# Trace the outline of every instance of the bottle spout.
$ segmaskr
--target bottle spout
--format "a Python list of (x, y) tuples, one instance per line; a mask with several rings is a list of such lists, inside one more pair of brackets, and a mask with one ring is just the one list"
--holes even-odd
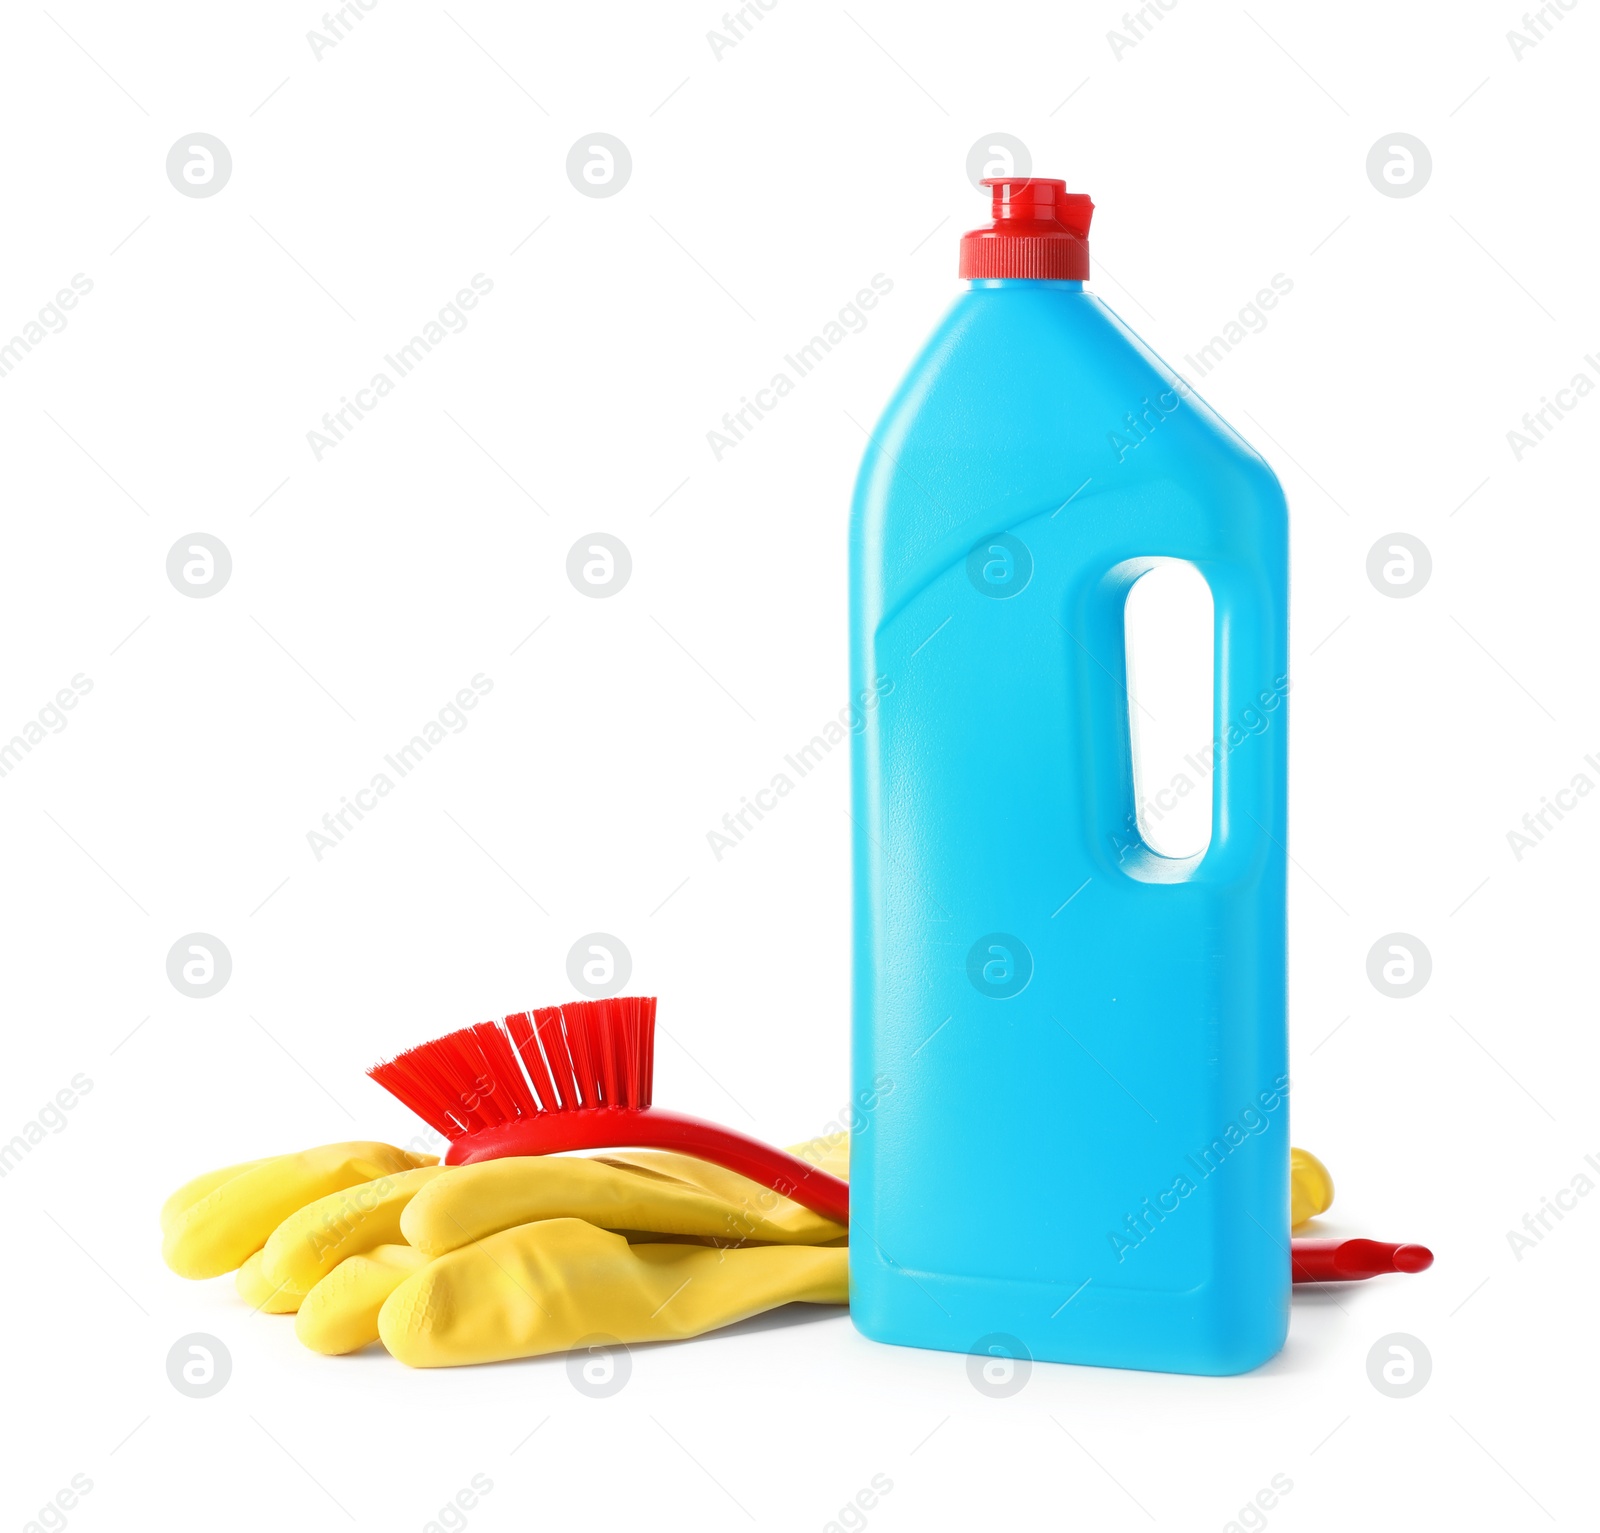
[(991, 226), (966, 233), (961, 239), (959, 275), (964, 278), (1029, 278), (1041, 280), (1084, 280), (1089, 276), (1088, 234), (1094, 206), (1089, 196), (1067, 192), (1064, 180), (1016, 176), (985, 179), (981, 184), (991, 190)]

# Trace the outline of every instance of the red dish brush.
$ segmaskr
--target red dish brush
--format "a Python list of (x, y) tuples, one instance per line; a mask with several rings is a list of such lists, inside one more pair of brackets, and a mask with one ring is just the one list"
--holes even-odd
[(1364, 1238), (1306, 1237), (1291, 1239), (1292, 1283), (1358, 1281), (1389, 1273), (1415, 1273), (1427, 1270), (1433, 1264), (1434, 1256), (1430, 1249), (1419, 1244), (1382, 1242)]
[(842, 1225), (848, 1222), (849, 1184), (792, 1155), (714, 1123), (652, 1107), (655, 1000), (654, 996), (571, 1003), (508, 1015), (502, 1021), (477, 1024), (408, 1050), (368, 1071), (368, 1075), (452, 1142), (444, 1163), (455, 1166), (500, 1158), (590, 1149), (636, 1147), (676, 1151), (721, 1165), (767, 1187)]

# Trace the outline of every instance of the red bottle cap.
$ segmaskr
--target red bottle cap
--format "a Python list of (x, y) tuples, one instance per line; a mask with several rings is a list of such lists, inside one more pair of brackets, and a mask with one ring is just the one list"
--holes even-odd
[(1067, 193), (1064, 180), (1021, 177), (987, 178), (981, 184), (992, 189), (992, 225), (966, 233), (961, 240), (959, 274), (964, 279), (1026, 278), (1048, 280), (1084, 280), (1089, 276), (1088, 233), (1094, 205), (1088, 195)]

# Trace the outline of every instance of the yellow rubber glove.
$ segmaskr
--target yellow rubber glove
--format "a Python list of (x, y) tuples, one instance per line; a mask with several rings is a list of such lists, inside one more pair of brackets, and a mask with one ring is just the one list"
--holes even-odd
[(383, 1304), (377, 1320), (381, 1339), (391, 1354), (412, 1367), (437, 1367), (500, 1361), (568, 1350), (597, 1333), (630, 1344), (695, 1336), (789, 1302), (848, 1303), (848, 1251), (843, 1247), (768, 1245), (731, 1249), (664, 1243), (630, 1245), (625, 1238), (578, 1219), (558, 1218), (507, 1229), (436, 1259), (400, 1283)]
[[(725, 1245), (754, 1240), (843, 1242), (844, 1229), (737, 1175), (683, 1155), (648, 1152), (586, 1159), (550, 1157), (448, 1169), (449, 1197), (421, 1189), (447, 1169), (435, 1167), (382, 1179), (389, 1189), (380, 1202), (365, 1186), (347, 1190), (292, 1214), (238, 1273), (239, 1293), (255, 1307), (270, 1312), (298, 1311), (297, 1334), (308, 1347), (326, 1353), (350, 1352), (378, 1339), (377, 1313), (390, 1292), (429, 1258), (501, 1230), (540, 1218), (582, 1214), (592, 1223), (628, 1229), (635, 1243), (686, 1235)], [(295, 1291), (312, 1271), (293, 1272), (279, 1252), (299, 1249), (303, 1261), (330, 1224), (352, 1223), (349, 1234), (322, 1256), (344, 1258), (303, 1295)], [(841, 1135), (796, 1145), (793, 1152), (840, 1175), (847, 1172), (848, 1138)], [(413, 1246), (389, 1244), (410, 1232)], [(372, 1238), (381, 1229), (384, 1244)]]
[(1291, 1225), (1296, 1228), (1313, 1217), (1326, 1211), (1331, 1205), (1334, 1193), (1333, 1181), (1327, 1169), (1312, 1153), (1296, 1148), (1291, 1148)]
[(517, 1157), (453, 1168), (447, 1176), (422, 1189), (403, 1210), (399, 1227), (408, 1243), (434, 1257), (506, 1229), (542, 1220), (575, 1217), (607, 1230), (704, 1239), (729, 1246), (751, 1241), (819, 1245), (845, 1240), (847, 1229), (736, 1173), (687, 1156), (664, 1152), (641, 1152), (634, 1155)]
[(261, 1279), (302, 1298), (347, 1257), (357, 1256), (381, 1245), (400, 1243), (403, 1211), (416, 1195), (436, 1177), (459, 1174), (454, 1169), (431, 1165), (387, 1175), (340, 1191), (308, 1204), (286, 1218), (272, 1233), (261, 1253)]
[[(746, 1177), (710, 1162), (674, 1152), (640, 1151), (605, 1154), (596, 1158), (606, 1163), (659, 1176), (669, 1176), (699, 1188), (739, 1211), (735, 1226), (746, 1230), (740, 1238), (755, 1241), (775, 1240), (790, 1243), (825, 1244), (847, 1239), (847, 1228), (828, 1219)], [(790, 1153), (848, 1182), (849, 1135), (843, 1132), (787, 1146)], [(657, 1229), (655, 1223), (640, 1228)]]
[(296, 1337), (311, 1350), (330, 1355), (351, 1353), (379, 1339), (379, 1313), (386, 1299), (406, 1279), (429, 1263), (426, 1255), (404, 1244), (382, 1244), (363, 1254), (348, 1257), (312, 1288), (300, 1306), (295, 1323)]
[(183, 1185), (166, 1200), (160, 1212), (160, 1225), (164, 1236), (179, 1218), (216, 1188), (253, 1167), (264, 1164), (264, 1160), (253, 1160), (203, 1173)]
[(241, 1266), (236, 1277), (237, 1291), (252, 1307), (270, 1313), (294, 1313), (311, 1290), (346, 1258), (364, 1253), (380, 1245), (401, 1242), (400, 1219), (405, 1206), (428, 1181), (447, 1172), (447, 1168), (435, 1165), (390, 1174), (319, 1198), (292, 1213), (271, 1233), (264, 1247)]
[(197, 1279), (213, 1277), (240, 1268), (252, 1254), (261, 1249), (281, 1222), (310, 1202), (359, 1184), (433, 1163), (436, 1157), (410, 1154), (396, 1147), (376, 1142), (347, 1142), (248, 1163), (198, 1177), (174, 1194), (162, 1208), (163, 1256), (169, 1267), (181, 1276)]
[(262, 1271), (262, 1251), (257, 1250), (235, 1272), (235, 1288), (240, 1297), (255, 1311), (267, 1313), (295, 1313), (305, 1295), (285, 1292), (284, 1285), (267, 1282)]

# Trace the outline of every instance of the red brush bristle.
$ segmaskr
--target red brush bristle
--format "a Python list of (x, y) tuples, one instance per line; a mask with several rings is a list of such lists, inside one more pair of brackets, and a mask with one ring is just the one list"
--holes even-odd
[(640, 1000), (641, 1018), (639, 1058), (642, 1085), (641, 1096), (644, 1103), (649, 1104), (653, 1099), (653, 1071), (656, 1013), (656, 997), (647, 997)]
[(629, 997), (581, 1002), (511, 1014), (499, 1021), (481, 1023), (417, 1046), (370, 1069), (368, 1075), (452, 1142), (483, 1129), (542, 1113), (601, 1107), (643, 1109), (652, 1104), (655, 997)]
[(562, 1005), (562, 1029), (581, 1106), (599, 1106), (600, 1095), (589, 1013), (587, 1008), (596, 1003), (575, 1002)]
[(552, 1075), (557, 1097), (549, 1102), (552, 1107), (577, 1105), (577, 1093), (562, 1024), (561, 1007), (538, 1008), (533, 1014), (539, 1044)]
[(549, 1069), (545, 1061), (539, 1045), (532, 1020), (527, 1012), (506, 1016), (505, 1023), (518, 1057), (540, 1103), (550, 1103), (559, 1100), (554, 1089)]

